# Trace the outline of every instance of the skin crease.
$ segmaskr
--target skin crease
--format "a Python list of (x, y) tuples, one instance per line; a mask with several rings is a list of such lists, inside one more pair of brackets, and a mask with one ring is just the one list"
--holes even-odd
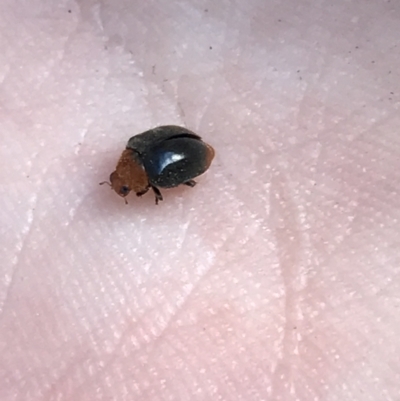
[[(2, 61), (0, 65), (1, 198), (0, 331), (0, 400), (13, 400), (152, 400), (400, 400), (400, 279), (399, 233), (400, 229), (399, 45), (400, 5), (396, 2), (317, 1), (184, 2), (176, 1), (38, 1), (5, 1), (0, 6)], [(108, 179), (130, 136), (161, 124), (186, 125), (216, 149), (216, 159), (194, 188), (184, 187), (163, 191), (164, 200), (156, 208), (151, 191), (140, 199), (131, 194), (128, 205), (112, 191), (98, 183)]]

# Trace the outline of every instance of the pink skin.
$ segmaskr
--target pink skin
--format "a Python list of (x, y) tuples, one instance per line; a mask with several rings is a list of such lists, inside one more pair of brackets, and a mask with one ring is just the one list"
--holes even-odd
[[(347, 2), (272, 1), (226, 2), (168, 0), (155, 2), (117, 0), (64, 2), (36, 0), (0, 2), (1, 83), (0, 98), (1, 211), (0, 316), (0, 400), (44, 401), (149, 400), (356, 400), (400, 400), (400, 161), (399, 110), (400, 101), (398, 2)], [(209, 171), (197, 180), (199, 185), (162, 191), (165, 200), (155, 207), (153, 194), (128, 198), (128, 205), (110, 189), (97, 183), (107, 180), (130, 136), (161, 124), (187, 125), (215, 147), (217, 155)]]

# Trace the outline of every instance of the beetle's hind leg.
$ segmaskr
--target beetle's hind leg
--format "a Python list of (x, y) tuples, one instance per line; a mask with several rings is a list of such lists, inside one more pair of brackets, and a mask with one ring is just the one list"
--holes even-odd
[(163, 199), (162, 195), (160, 191), (157, 187), (153, 186), (152, 185), (152, 189), (155, 195), (155, 200), (156, 206), (160, 200), (161, 202)]
[(190, 187), (193, 187), (197, 184), (196, 181), (192, 180), (188, 180), (190, 181), (184, 182), (184, 185), (186, 185)]

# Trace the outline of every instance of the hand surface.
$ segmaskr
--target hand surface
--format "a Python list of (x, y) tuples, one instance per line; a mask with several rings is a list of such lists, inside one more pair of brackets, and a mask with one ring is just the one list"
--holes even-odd
[[(246, 2), (93, 0), (89, 1), (3, 0), (0, 5), (0, 133), (1, 176), (0, 353), (0, 401), (190, 400), (276, 400), (371, 401), (400, 399), (400, 239), (399, 32), (400, 5), (395, 2), (319, 1), (252, 1)], [(188, 126), (216, 148), (215, 162), (194, 188), (183, 187), (163, 191), (164, 201), (155, 207), (153, 194), (128, 198), (128, 205), (107, 187), (97, 184), (108, 179), (129, 137), (163, 123)]]

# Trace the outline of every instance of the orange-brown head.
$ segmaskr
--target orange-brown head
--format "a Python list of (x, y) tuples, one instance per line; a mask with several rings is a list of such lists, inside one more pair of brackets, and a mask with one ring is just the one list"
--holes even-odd
[(110, 186), (117, 194), (124, 198), (133, 190), (137, 195), (141, 195), (147, 192), (150, 186), (149, 184), (147, 175), (143, 167), (139, 161), (134, 150), (130, 149), (125, 149), (119, 160), (115, 170), (110, 176)]

